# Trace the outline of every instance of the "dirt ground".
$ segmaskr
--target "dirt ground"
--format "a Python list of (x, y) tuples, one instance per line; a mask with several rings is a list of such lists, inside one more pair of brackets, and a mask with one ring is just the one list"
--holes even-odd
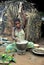
[[(28, 53), (27, 51), (25, 55), (18, 55), (17, 53), (15, 54), (16, 62), (17, 63), (10, 63), (13, 65), (44, 65), (44, 56), (39, 56), (35, 55), (29, 51)], [(40, 44), (43, 48), (44, 46), (44, 39), (42, 39), (36, 42), (36, 43)]]
[(13, 62), (9, 64), (14, 65), (44, 65), (44, 56), (39, 56), (35, 55), (32, 53), (29, 52), (31, 51), (25, 53), (27, 54), (24, 55), (18, 55), (16, 52), (14, 55), (15, 60), (16, 58), (16, 63)]
[[(11, 65), (44, 65), (44, 56), (39, 56), (35, 55), (29, 51), (28, 52), (27, 51), (25, 55), (18, 55), (16, 52), (14, 55), (15, 60), (16, 58), (16, 63), (11, 63)], [(44, 39), (39, 40), (41, 41), (35, 42), (43, 46), (44, 48)], [(0, 54), (2, 54), (3, 54), (3, 52), (1, 53), (1, 52), (0, 50)], [(3, 48), (2, 50), (4, 50)]]
[(33, 55), (32, 53), (28, 52), (27, 51), (25, 55), (21, 55), (15, 54), (16, 62), (17, 63), (10, 63), (13, 65), (44, 65), (44, 57)]

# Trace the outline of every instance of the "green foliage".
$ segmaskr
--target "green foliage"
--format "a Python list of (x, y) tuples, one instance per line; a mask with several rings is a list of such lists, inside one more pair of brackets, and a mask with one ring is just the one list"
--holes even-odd
[(7, 62), (12, 62), (16, 63), (15, 57), (14, 59), (13, 56), (6, 54), (2, 54), (1, 58), (2, 56), (2, 59), (3, 62), (9, 61)]

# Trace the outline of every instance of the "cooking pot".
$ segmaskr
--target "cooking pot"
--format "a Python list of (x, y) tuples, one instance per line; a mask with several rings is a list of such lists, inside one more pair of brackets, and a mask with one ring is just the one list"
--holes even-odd
[(28, 41), (27, 40), (23, 40), (19, 42), (16, 42), (16, 45), (19, 50), (25, 50), (27, 47)]

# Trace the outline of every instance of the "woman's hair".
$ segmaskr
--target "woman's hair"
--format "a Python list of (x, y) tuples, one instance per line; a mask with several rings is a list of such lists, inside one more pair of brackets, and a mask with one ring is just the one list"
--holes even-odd
[(21, 19), (18, 18), (14, 19), (14, 23), (18, 22), (16, 21), (20, 22), (20, 20)]

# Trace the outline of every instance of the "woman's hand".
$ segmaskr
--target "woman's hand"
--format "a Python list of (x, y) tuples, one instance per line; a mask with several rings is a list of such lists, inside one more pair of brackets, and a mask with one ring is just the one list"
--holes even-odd
[(16, 43), (17, 42), (19, 42), (21, 41), (17, 38), (15, 38)]

